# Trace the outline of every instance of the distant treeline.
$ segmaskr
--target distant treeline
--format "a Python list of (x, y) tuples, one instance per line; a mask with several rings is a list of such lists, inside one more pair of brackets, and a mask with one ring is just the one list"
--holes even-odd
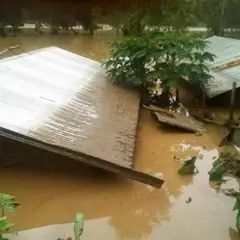
[(36, 32), (42, 33), (42, 24), (49, 26), (54, 35), (61, 29), (70, 29), (77, 34), (72, 26), (81, 25), (86, 30), (93, 34), (94, 30), (98, 27), (96, 23), (108, 24), (112, 26), (119, 32), (121, 31), (124, 35), (138, 35), (142, 33), (146, 26), (158, 28), (165, 26), (177, 29), (184, 29), (189, 26), (206, 26), (213, 34), (223, 36), (227, 29), (240, 30), (240, 0), (133, 0), (129, 1), (125, 0), (70, 0), (0, 0), (0, 34), (6, 35), (6, 25), (12, 26), (12, 31), (15, 33), (19, 31), (19, 27), (26, 23), (34, 23)]
[(102, 9), (100, 15), (104, 16), (108, 14), (113, 8), (122, 8), (126, 7), (129, 2), (125, 1), (118, 3), (108, 0), (91, 0), (87, 1), (67, 0), (24, 0), (0, 0), (0, 35), (6, 35), (6, 26), (11, 26), (14, 33), (18, 32), (21, 25), (22, 27), (24, 23), (35, 23), (35, 31), (41, 33), (43, 24), (51, 27), (52, 33), (56, 34), (60, 28), (67, 30), (71, 28), (73, 32), (77, 34), (77, 32), (73, 30), (73, 26), (80, 25), (86, 30), (87, 30), (92, 34), (94, 30), (98, 26), (93, 22), (97, 15), (96, 10)]

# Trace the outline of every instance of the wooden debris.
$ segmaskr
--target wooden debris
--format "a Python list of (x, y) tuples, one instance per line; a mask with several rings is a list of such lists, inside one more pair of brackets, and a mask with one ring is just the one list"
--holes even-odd
[(197, 119), (198, 120), (199, 120), (206, 123), (211, 123), (219, 125), (225, 125), (227, 120), (215, 115), (216, 114), (213, 114), (205, 110), (199, 109), (195, 109), (190, 111), (190, 115)]
[(219, 146), (223, 146), (229, 143), (233, 143), (238, 145), (239, 143), (239, 141), (237, 135), (239, 135), (240, 123), (240, 119), (237, 119), (239, 120), (235, 122), (233, 126), (233, 124), (227, 127), (226, 130), (226, 131), (219, 145)]
[(200, 132), (202, 133), (206, 131), (205, 130), (202, 125), (193, 119), (192, 117), (184, 115), (184, 114), (174, 112), (164, 109), (151, 105), (149, 107), (145, 106), (142, 106), (153, 112), (154, 114), (157, 118), (160, 123), (162, 123), (176, 127), (195, 133)]
[(239, 197), (240, 196), (240, 192), (236, 191), (233, 189), (223, 189), (222, 192), (226, 195), (230, 197)]
[(237, 120), (233, 120), (229, 121), (228, 119), (225, 119), (221, 117), (211, 113), (205, 110), (197, 109), (199, 110), (192, 110), (190, 111), (190, 115), (192, 116), (196, 119), (203, 122), (208, 123), (216, 124), (217, 125), (229, 127), (235, 129), (239, 129), (240, 127), (239, 125), (238, 127), (238, 122)]
[(182, 166), (179, 168), (178, 173), (182, 175), (194, 174), (195, 168), (196, 156), (193, 157), (183, 162)]
[(168, 111), (170, 110), (163, 109), (153, 105), (150, 105), (150, 107), (143, 105), (143, 107), (151, 111), (162, 113), (168, 115), (168, 116), (173, 118), (177, 115), (173, 112)]
[(211, 171), (210, 170), (210, 174), (214, 172), (220, 177), (221, 176), (225, 173), (228, 173), (236, 177), (239, 177), (240, 175), (240, 156), (238, 153), (222, 152), (219, 157), (218, 159), (213, 162), (213, 167)]

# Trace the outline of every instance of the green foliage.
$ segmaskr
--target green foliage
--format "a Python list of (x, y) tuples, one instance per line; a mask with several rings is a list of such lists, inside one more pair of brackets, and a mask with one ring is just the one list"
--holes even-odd
[(182, 165), (178, 171), (179, 174), (183, 175), (194, 174), (195, 168), (196, 157), (192, 157), (191, 159), (184, 161)]
[(237, 210), (238, 211), (236, 219), (236, 226), (239, 234), (240, 236), (240, 197), (238, 197), (240, 196), (236, 197), (236, 201), (234, 207), (233, 206), (233, 211)]
[(146, 11), (142, 8), (137, 8), (133, 3), (129, 8), (125, 9), (120, 9), (116, 8), (109, 14), (108, 15), (108, 23), (118, 32), (116, 33), (122, 32), (124, 36), (137, 36), (141, 35), (144, 31), (147, 22), (147, 18)]
[(148, 13), (148, 21), (147, 23), (151, 26), (159, 27), (160, 26), (164, 26), (168, 28), (177, 29), (184, 29), (189, 26), (194, 25), (196, 25), (198, 21), (195, 13), (196, 5), (196, 1), (190, 0), (177, 0), (169, 2), (170, 1), (158, 0), (151, 0), (150, 3)]
[(77, 212), (76, 217), (74, 224), (74, 230), (75, 240), (80, 240), (80, 236), (82, 235), (84, 228), (84, 215), (82, 213), (78, 213)]
[(9, 194), (2, 193), (1, 195), (0, 193), (0, 208), (4, 210), (5, 209), (12, 213), (16, 212), (17, 208), (20, 204), (16, 201), (15, 197)]
[(236, 197), (236, 201), (234, 207), (233, 206), (233, 211), (237, 210), (240, 211), (240, 197), (238, 197), (240, 196)]
[(226, 28), (234, 29), (238, 29), (240, 26), (240, 17), (239, 13), (240, 9), (240, 1), (238, 0), (202, 0), (197, 2), (196, 15), (198, 15), (198, 19), (206, 24), (207, 28), (215, 35), (223, 36)]
[(238, 212), (236, 219), (236, 224), (239, 236), (240, 236), (240, 212)]
[(213, 168), (210, 172), (209, 177), (209, 181), (222, 181), (222, 177), (224, 172), (225, 172), (225, 168), (223, 163), (218, 163), (220, 164), (215, 165), (215, 167), (213, 167)]
[(181, 84), (180, 83), (183, 78), (188, 79), (193, 84), (201, 88), (206, 87), (211, 79), (206, 63), (208, 61), (213, 61), (215, 56), (205, 50), (207, 42), (203, 39), (196, 36), (177, 31), (163, 32), (155, 31), (151, 31), (139, 37), (133, 37), (114, 42), (111, 47), (110, 56), (103, 65), (106, 67), (108, 75), (112, 78), (113, 82), (124, 84), (130, 84), (136, 86), (142, 86), (146, 87), (157, 79), (161, 79), (163, 87), (174, 87), (179, 88)]
[(5, 210), (10, 211), (8, 212), (12, 213), (16, 212), (17, 208), (20, 204), (16, 201), (15, 197), (9, 194), (1, 193), (0, 194), (0, 207), (2, 215), (0, 218), (0, 239), (4, 239), (2, 236), (2, 234), (7, 232), (15, 225), (9, 221), (5, 215)]
[[(5, 215), (4, 217), (0, 217), (0, 237), (1, 235), (1, 234), (9, 231), (14, 225), (14, 224), (9, 221)], [(0, 238), (1, 240), (1, 236)]]
[(122, 84), (123, 83), (131, 84), (135, 86), (139, 86), (145, 82), (149, 72), (147, 69), (146, 65), (150, 60), (151, 55), (150, 50), (149, 41), (146, 41), (146, 36), (142, 37), (125, 39), (114, 43), (111, 46), (110, 56), (108, 60), (103, 64), (108, 71), (107, 72), (112, 78), (113, 82)]

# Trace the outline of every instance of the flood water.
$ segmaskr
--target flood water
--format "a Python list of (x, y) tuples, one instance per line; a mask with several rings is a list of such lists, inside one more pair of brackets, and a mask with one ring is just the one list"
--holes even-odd
[[(237, 239), (237, 235), (231, 228), (235, 228), (236, 212), (232, 211), (235, 200), (222, 194), (218, 187), (209, 185), (208, 178), (208, 172), (211, 168), (213, 160), (218, 154), (216, 146), (221, 140), (222, 132), (220, 128), (208, 126), (208, 133), (201, 136), (183, 133), (173, 130), (166, 130), (158, 128), (156, 122), (147, 110), (142, 109), (140, 115), (135, 158), (134, 163), (136, 169), (152, 174), (163, 175), (165, 182), (164, 186), (160, 190), (129, 180), (118, 178), (113, 175), (100, 170), (94, 169), (68, 159), (5, 140), (1, 139), (1, 161), (10, 167), (0, 168), (0, 192), (12, 193), (21, 204), (17, 214), (10, 215), (11, 220), (16, 223), (16, 230), (32, 228), (52, 224), (72, 222), (76, 213), (80, 211), (84, 213), (86, 220), (101, 219), (105, 230), (103, 236), (95, 235), (93, 230), (97, 227), (93, 221), (91, 226), (92, 232), (92, 239), (104, 240), (125, 239), (169, 240), (190, 239), (222, 240)], [(92, 38), (87, 36), (43, 36), (39, 37), (33, 36), (8, 37), (0, 39), (0, 50), (15, 44), (20, 44), (21, 48), (25, 51), (53, 45), (63, 48), (96, 60), (101, 61), (107, 56), (109, 50), (108, 43), (112, 37), (108, 36), (96, 36)], [(193, 176), (178, 176), (177, 171), (180, 164), (173, 156), (180, 158), (197, 154), (201, 155), (197, 162), (199, 173)], [(229, 179), (221, 188), (229, 187), (238, 189), (238, 183), (233, 179)], [(188, 204), (188, 198), (192, 199)]]

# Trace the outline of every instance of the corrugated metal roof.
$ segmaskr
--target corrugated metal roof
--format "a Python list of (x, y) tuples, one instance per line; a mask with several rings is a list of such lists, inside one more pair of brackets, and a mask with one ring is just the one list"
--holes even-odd
[[(210, 73), (212, 74), (214, 78), (207, 91), (206, 90), (207, 96), (211, 98), (221, 94), (228, 91), (232, 89), (232, 83), (235, 82), (237, 83), (237, 87), (240, 87), (240, 65), (232, 66), (227, 66), (227, 64), (236, 60), (240, 60), (240, 41), (235, 39), (228, 38), (222, 37), (214, 36), (207, 39), (208, 43), (209, 42), (207, 51), (211, 52), (212, 54), (216, 55), (215, 61), (209, 64), (210, 69)], [(225, 65), (225, 68), (221, 70), (221, 69), (215, 70), (220, 67)]]
[(139, 107), (139, 97), (131, 92), (119, 88), (106, 81), (99, 63), (63, 50), (58, 48), (53, 47), (39, 50), (9, 58), (0, 61), (0, 126), (15, 132), (32, 137), (45, 142), (64, 147), (73, 150), (86, 153), (128, 167), (132, 165), (132, 160)]
[(0, 135), (75, 159), (94, 166), (102, 168), (132, 179), (157, 187), (161, 187), (163, 180), (137, 171), (132, 168), (133, 155), (135, 147), (135, 140), (140, 101), (139, 94), (119, 87), (113, 84), (106, 78), (100, 63), (77, 55), (55, 47), (50, 47), (7, 58), (0, 61)]
[(207, 50), (212, 53), (216, 55), (216, 59), (215, 59), (214, 63), (211, 63), (211, 67), (216, 67), (223, 64), (227, 63), (236, 59), (240, 59), (240, 41), (235, 39), (228, 38), (222, 37), (214, 36), (207, 39), (208, 43), (209, 42)]

